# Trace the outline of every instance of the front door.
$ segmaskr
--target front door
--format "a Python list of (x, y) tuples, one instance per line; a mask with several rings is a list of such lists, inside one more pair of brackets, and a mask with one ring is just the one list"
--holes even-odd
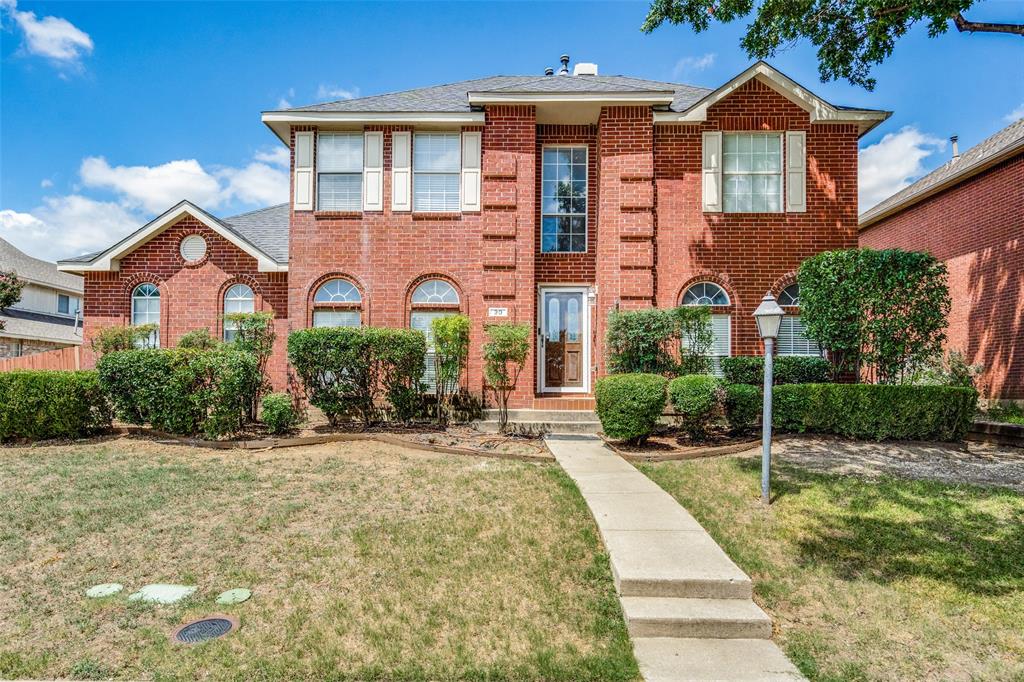
[(588, 390), (589, 323), (586, 290), (579, 288), (546, 288), (541, 291), (540, 359), (543, 390), (559, 392), (584, 392)]

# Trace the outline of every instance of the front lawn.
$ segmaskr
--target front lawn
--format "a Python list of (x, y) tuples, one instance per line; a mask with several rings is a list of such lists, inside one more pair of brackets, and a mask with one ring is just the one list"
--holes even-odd
[(640, 465), (643, 471), (681, 502), (755, 581), (755, 599), (772, 615), (779, 630), (776, 640), (810, 680), (1023, 680), (1024, 667), (1024, 497), (1016, 492), (883, 477), (877, 480), (810, 472), (785, 463), (774, 468), (774, 503), (767, 513), (759, 504), (760, 458), (747, 456)]
[[(261, 452), (211, 451), (121, 438), (101, 443), (0, 450), (0, 678), (292, 679), (381, 680), (485, 679), (492, 680), (632, 680), (638, 673), (595, 526), (579, 493), (557, 466), (424, 453), (372, 442), (353, 442)], [(223, 639), (191, 647), (169, 644), (168, 634), (182, 622), (218, 611), (239, 617), (242, 628)], [(200, 591), (178, 606), (156, 606), (127, 602), (126, 596), (150, 582), (193, 583)], [(234, 586), (253, 589), (252, 600), (235, 606), (215, 605), (217, 594)], [(118, 596), (94, 601), (83, 596), (88, 586), (109, 581), (125, 584)]]

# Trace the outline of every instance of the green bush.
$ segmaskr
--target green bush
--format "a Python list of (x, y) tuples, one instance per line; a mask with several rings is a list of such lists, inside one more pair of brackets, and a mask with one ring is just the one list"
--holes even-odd
[(730, 384), (725, 386), (725, 413), (731, 431), (738, 434), (750, 431), (758, 422), (761, 415), (763, 403), (761, 390), (756, 386), (745, 384)]
[(135, 326), (115, 326), (102, 328), (94, 334), (90, 342), (91, 349), (99, 356), (112, 352), (137, 349), (144, 346), (150, 337), (159, 328), (155, 323)]
[(96, 371), (39, 371), (19, 370), (0, 374), (0, 440), (21, 439), (75, 438), (85, 436), (110, 427), (112, 416), (111, 408), (102, 391)]
[(452, 413), (452, 397), (460, 391), (462, 373), (468, 361), (470, 326), (470, 319), (464, 315), (448, 315), (432, 319), (431, 326), (435, 349), (435, 357), (437, 412), (438, 422), (443, 425), (448, 422)]
[(272, 434), (284, 434), (293, 430), (299, 424), (299, 413), (291, 396), (285, 393), (270, 393), (263, 398), (261, 406), (261, 420)]
[(532, 330), (530, 326), (523, 324), (504, 323), (487, 325), (484, 329), (488, 339), (483, 348), (484, 371), (487, 382), (495, 393), (499, 416), (499, 430), (503, 433), (507, 431), (508, 413), (508, 401), (515, 388), (529, 353)]
[[(832, 378), (832, 364), (823, 358), (812, 356), (775, 356), (773, 364), (773, 381), (774, 385), (809, 383), (829, 383)], [(735, 356), (721, 359), (721, 366), (725, 382), (732, 384), (740, 384), (763, 385), (764, 361), (763, 356)]]
[(111, 352), (103, 356), (97, 364), (101, 386), (113, 404), (120, 418), (130, 423), (151, 425), (156, 429), (182, 435), (202, 434), (209, 438), (223, 437), (241, 431), (245, 424), (254, 386), (260, 385), (259, 361), (253, 354), (226, 348), (207, 350), (176, 348), (172, 349), (143, 349)]
[(393, 328), (375, 329), (374, 346), (379, 357), (380, 377), (385, 395), (393, 410), (393, 417), (399, 421), (408, 422), (420, 413), (422, 408), (422, 398), (421, 381), (424, 370), (426, 353), (426, 340), (424, 334), (417, 330)]
[(652, 432), (665, 407), (667, 379), (659, 375), (635, 373), (611, 375), (597, 380), (595, 393), (597, 413), (604, 432), (608, 437), (634, 443), (643, 443)]
[(773, 413), (773, 426), (787, 431), (837, 434), (844, 437), (873, 440), (918, 440), (961, 441), (971, 425), (977, 405), (977, 393), (973, 388), (941, 386), (843, 384), (797, 384), (774, 388)]
[(613, 311), (609, 316), (606, 338), (609, 352), (609, 368), (612, 373), (651, 373), (673, 376), (682, 372), (697, 373), (710, 371), (710, 364), (707, 353), (713, 342), (710, 326), (710, 314), (707, 306), (683, 306), (672, 309), (649, 308), (625, 311)]
[(699, 374), (693, 374), (676, 378), (669, 383), (668, 392), (673, 408), (678, 414), (681, 427), (694, 439), (703, 438), (716, 420), (722, 415), (725, 397), (721, 382), (715, 377)]
[(201, 350), (210, 350), (218, 347), (220, 342), (211, 336), (208, 328), (202, 328), (188, 332), (181, 337), (178, 342), (177, 347), (181, 348)]

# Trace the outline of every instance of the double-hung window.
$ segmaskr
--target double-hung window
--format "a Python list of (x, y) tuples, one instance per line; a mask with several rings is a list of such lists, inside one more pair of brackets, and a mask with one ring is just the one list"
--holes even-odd
[(733, 213), (766, 212), (782, 212), (782, 135), (778, 133), (726, 133), (722, 135), (723, 159), (724, 211)]
[(317, 208), (322, 211), (362, 211), (363, 163), (363, 133), (332, 133), (322, 132), (318, 135), (317, 152)]
[(419, 212), (458, 212), (460, 208), (461, 152), (461, 137), (459, 133), (432, 133), (416, 133), (413, 142), (413, 210)]
[(541, 252), (587, 252), (587, 149), (583, 147), (544, 147), (543, 154), (542, 183), (542, 223)]

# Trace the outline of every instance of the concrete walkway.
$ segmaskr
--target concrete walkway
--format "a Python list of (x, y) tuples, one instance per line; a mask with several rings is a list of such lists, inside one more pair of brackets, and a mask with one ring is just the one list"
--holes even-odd
[(561, 466), (577, 484), (596, 521), (609, 554), (614, 577), (640, 669), (646, 682), (705, 680), (798, 680), (804, 678), (771, 640), (771, 620), (753, 601), (750, 577), (737, 567), (700, 525), (674, 498), (606, 447), (595, 435), (549, 435), (545, 441)]

